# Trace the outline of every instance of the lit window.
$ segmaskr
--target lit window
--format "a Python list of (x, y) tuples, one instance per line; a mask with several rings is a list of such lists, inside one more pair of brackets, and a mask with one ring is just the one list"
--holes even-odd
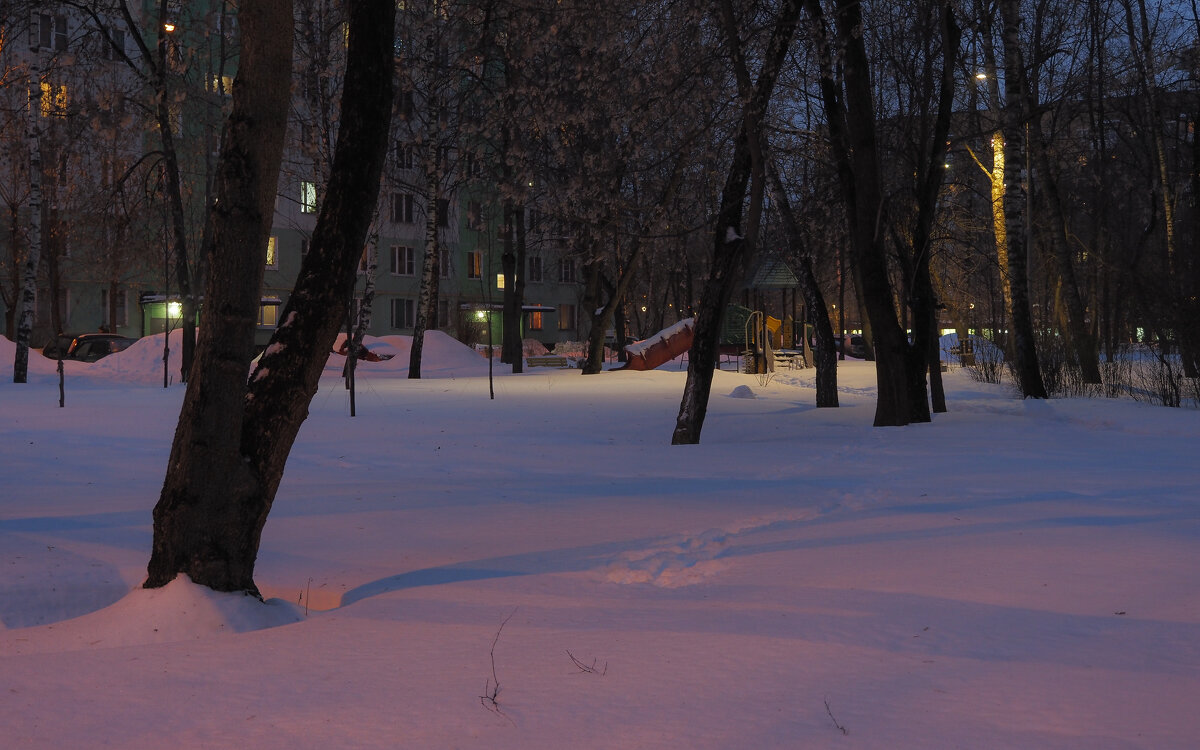
[(559, 330), (566, 331), (575, 329), (576, 325), (576, 306), (573, 304), (563, 304), (558, 307), (559, 315)]
[(266, 254), (266, 262), (265, 264), (267, 268), (277, 268), (278, 264), (278, 246), (277, 237), (272, 235), (268, 239)]
[(258, 326), (263, 327), (273, 328), (277, 326), (279, 304), (261, 304), (259, 313)]
[(526, 330), (539, 331), (543, 330), (543, 312), (538, 311), (528, 313)]
[(496, 279), (496, 288), (499, 290), (503, 290), (505, 287), (505, 278), (504, 274), (497, 274)]
[(67, 115), (68, 94), (66, 85), (56, 85), (43, 81), (40, 85), (41, 91), (40, 112), (42, 117), (63, 116)]
[(300, 189), (300, 207), (302, 213), (311, 214), (316, 212), (317, 201), (316, 186), (314, 182), (308, 181), (302, 181)]
[(482, 279), (482, 251), (469, 251), (467, 254), (467, 274), (469, 279)]

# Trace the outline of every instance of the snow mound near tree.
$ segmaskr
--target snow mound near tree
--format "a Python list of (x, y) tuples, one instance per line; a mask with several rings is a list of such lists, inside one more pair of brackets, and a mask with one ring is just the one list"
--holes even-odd
[(183, 336), (182, 329), (176, 329), (167, 334), (154, 334), (140, 338), (123, 351), (115, 353), (93, 363), (66, 363), (79, 366), (78, 374), (132, 383), (162, 386), (164, 374), (164, 349), (168, 349), (168, 358), (167, 376), (170, 383), (179, 383), (182, 358)]
[(748, 399), (753, 399), (757, 398), (755, 392), (748, 386), (743, 384), (736, 387), (730, 392), (729, 397), (733, 398)]
[(184, 574), (160, 589), (136, 588), (114, 604), (89, 614), (41, 629), (28, 629), (28, 637), (16, 647), (22, 653), (40, 653), (198, 640), (226, 633), (242, 633), (295, 623), (304, 619), (303, 610), (296, 605), (279, 599), (260, 600), (244, 593), (222, 593), (194, 583)]
[[(483, 376), (487, 375), (487, 361), (473, 349), (441, 331), (432, 330), (425, 333), (422, 355), (421, 377), (462, 377)], [(392, 354), (392, 358), (379, 362), (360, 361), (356, 369), (356, 375), (395, 377), (407, 377), (413, 337), (405, 334), (379, 337), (366, 336), (363, 345), (370, 351), (380, 354)], [(346, 359), (339, 355), (331, 355), (326, 366), (326, 371), (340, 372)], [(334, 344), (334, 350), (340, 347), (346, 336), (340, 333)]]

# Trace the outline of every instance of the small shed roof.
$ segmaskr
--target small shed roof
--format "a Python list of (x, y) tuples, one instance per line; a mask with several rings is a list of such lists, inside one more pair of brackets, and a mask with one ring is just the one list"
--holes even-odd
[(780, 258), (772, 257), (763, 260), (758, 267), (747, 286), (752, 289), (792, 289), (800, 286), (798, 279), (788, 266)]

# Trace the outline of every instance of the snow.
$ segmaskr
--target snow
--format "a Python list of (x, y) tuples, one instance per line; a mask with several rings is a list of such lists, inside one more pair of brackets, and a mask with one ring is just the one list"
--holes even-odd
[[(840, 409), (814, 409), (813, 370), (779, 372), (766, 386), (751, 375), (717, 372), (714, 395), (753, 386), (754, 399), (713, 396), (700, 446), (669, 446), (686, 373), (675, 369), (593, 375), (546, 369), (496, 377), (496, 400), (488, 399), (487, 360), (446, 336), (428, 337), (422, 381), (406, 380), (409, 341), (401, 336), (367, 342), (396, 358), (357, 366), (357, 416), (350, 419), (339, 357), (332, 356), (265, 528), (255, 577), (268, 602), (210, 591), (182, 578), (157, 591), (139, 589), (150, 553), (152, 509), (161, 485), (183, 387), (162, 388), (161, 336), (91, 365), (66, 361), (66, 408), (59, 409), (55, 363), (32, 353), (30, 384), (0, 383), (0, 665), (0, 746), (18, 748), (799, 748), (1191, 748), (1200, 728), (1200, 460), (1200, 412), (1108, 399), (1013, 400), (1008, 387), (978, 384), (957, 368), (945, 374), (950, 410), (930, 425), (874, 429), (874, 373), (870, 362), (839, 362)], [(0, 338), (0, 361), (12, 362), (13, 345)]]
[(647, 339), (629, 344), (625, 346), (625, 351), (634, 356), (644, 355), (652, 346), (660, 342), (664, 342), (677, 335), (694, 327), (694, 318), (687, 318), (677, 322)]

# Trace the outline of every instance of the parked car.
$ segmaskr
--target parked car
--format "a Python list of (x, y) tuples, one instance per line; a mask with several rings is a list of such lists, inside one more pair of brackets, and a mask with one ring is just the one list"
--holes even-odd
[(835, 347), (840, 354), (844, 351), (846, 356), (861, 359), (865, 357), (865, 341), (861, 335), (853, 334), (855, 335), (845, 335), (844, 338), (835, 338)]
[(60, 334), (52, 338), (41, 351), (43, 355), (52, 359), (61, 359), (88, 362), (94, 362), (110, 354), (124, 350), (134, 343), (135, 339), (116, 334), (104, 333), (90, 333), (77, 335)]

